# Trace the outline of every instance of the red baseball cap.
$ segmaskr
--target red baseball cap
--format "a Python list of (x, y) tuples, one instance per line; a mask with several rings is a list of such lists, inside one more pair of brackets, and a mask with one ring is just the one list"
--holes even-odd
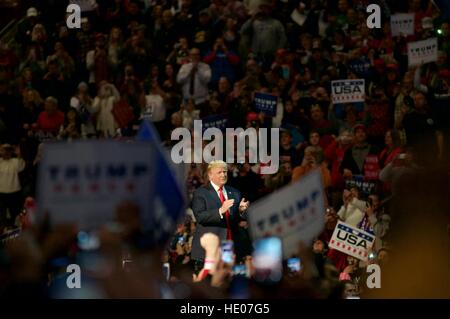
[(288, 51), (282, 48), (281, 48), (277, 50), (276, 53), (277, 56), (282, 56), (286, 55), (287, 52)]
[(260, 118), (259, 117), (257, 113), (255, 112), (249, 112), (246, 117), (247, 122), (256, 121)]
[(388, 70), (398, 71), (399, 66), (397, 66), (399, 65), (395, 63), (391, 63), (387, 65), (386, 68)]
[(366, 131), (366, 126), (363, 124), (358, 124), (354, 126), (353, 129), (354, 134), (358, 129), (362, 129), (362, 130)]
[(374, 62), (375, 66), (378, 67), (384, 67), (385, 65), (385, 61), (382, 59), (375, 59)]

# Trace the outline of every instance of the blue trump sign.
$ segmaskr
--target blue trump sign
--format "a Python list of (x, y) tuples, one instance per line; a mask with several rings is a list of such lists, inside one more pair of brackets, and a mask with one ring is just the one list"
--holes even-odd
[(221, 130), (221, 131), (225, 131), (226, 127), (227, 127), (228, 117), (226, 114), (220, 114), (216, 115), (213, 115), (206, 117), (202, 119), (202, 127), (203, 133), (206, 129), (211, 128), (217, 128)]
[(254, 107), (256, 111), (265, 113), (266, 115), (274, 117), (276, 114), (277, 102), (278, 98), (272, 94), (257, 92), (256, 94), (255, 92), (254, 103)]

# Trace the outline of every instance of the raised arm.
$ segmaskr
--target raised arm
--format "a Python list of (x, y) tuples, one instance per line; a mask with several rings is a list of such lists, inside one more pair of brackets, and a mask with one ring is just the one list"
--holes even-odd
[(193, 66), (190, 62), (189, 64), (184, 64), (180, 69), (177, 75), (177, 82), (180, 84), (185, 84), (188, 79), (190, 75)]

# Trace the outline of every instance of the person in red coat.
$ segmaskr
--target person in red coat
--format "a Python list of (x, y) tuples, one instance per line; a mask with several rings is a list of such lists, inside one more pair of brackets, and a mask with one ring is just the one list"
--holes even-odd
[(380, 152), (379, 157), (379, 164), (381, 170), (383, 168), (392, 161), (396, 156), (402, 152), (402, 151), (399, 133), (397, 131), (393, 130), (388, 130), (385, 134), (385, 141), (386, 147)]
[(39, 114), (36, 125), (34, 126), (36, 129), (56, 134), (64, 123), (64, 113), (58, 109), (58, 102), (56, 98), (50, 96), (46, 98), (44, 107), (44, 111)]

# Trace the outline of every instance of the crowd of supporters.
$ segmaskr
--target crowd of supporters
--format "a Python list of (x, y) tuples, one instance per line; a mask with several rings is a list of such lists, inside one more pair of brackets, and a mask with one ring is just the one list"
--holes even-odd
[[(276, 174), (261, 175), (259, 163), (229, 164), (228, 184), (239, 189), (244, 197), (253, 202), (274, 191), (299, 180), (312, 170), (320, 169), (327, 200), (327, 210), (324, 231), (311, 246), (300, 250), (300, 254), (313, 251), (311, 265), (319, 272), (307, 275), (314, 287), (302, 286), (299, 290), (312, 297), (329, 297), (344, 286), (341, 296), (356, 295), (364, 279), (365, 264), (327, 247), (337, 221), (341, 220), (375, 235), (376, 239), (370, 263), (383, 264), (391, 253), (392, 220), (395, 216), (389, 201), (402, 191), (401, 177), (430, 165), (448, 162), (450, 130), (450, 22), (444, 18), (449, 14), (432, 1), (302, 0), (295, 1), (269, 0), (179, 0), (97, 0), (92, 10), (82, 12), (81, 29), (69, 29), (66, 25), (65, 1), (55, 7), (47, 7), (44, 1), (35, 1), (18, 24), (14, 43), (0, 45), (0, 235), (27, 223), (27, 211), (35, 207), (37, 171), (46, 142), (56, 140), (131, 138), (135, 136), (142, 119), (152, 120), (166, 148), (172, 147), (171, 132), (177, 128), (193, 129), (194, 121), (217, 115), (223, 116), (229, 128), (280, 128), (280, 168)], [(172, 282), (177, 283), (184, 273), (191, 271), (190, 254), (195, 219), (189, 208), (186, 220), (177, 226), (176, 234), (164, 255), (164, 261), (171, 265)], [(365, 79), (365, 102), (334, 104), (331, 100), (331, 81), (340, 79)], [(414, 67), (408, 65), (407, 43), (438, 37), (438, 61)], [(389, 16), (402, 12), (414, 13), (415, 33), (409, 36), (391, 36)], [(196, 188), (207, 182), (205, 163), (187, 165), (185, 186), (189, 200)], [(253, 101), (256, 91), (277, 96), (276, 116), (272, 117), (255, 111)], [(381, 28), (370, 29), (367, 24), (367, 7), (372, 2), (381, 6)], [(223, 287), (228, 269), (222, 264), (212, 281), (213, 287)], [(45, 258), (53, 252), (50, 246), (41, 247)], [(248, 231), (248, 223), (241, 222), (243, 234)], [(238, 262), (251, 263), (248, 258)]]

